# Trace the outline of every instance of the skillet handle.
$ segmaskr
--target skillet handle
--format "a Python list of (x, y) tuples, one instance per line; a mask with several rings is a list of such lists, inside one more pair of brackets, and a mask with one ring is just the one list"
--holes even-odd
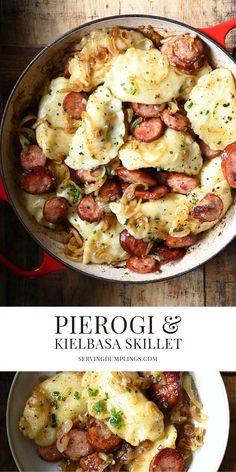
[(201, 31), (217, 42), (222, 46), (225, 47), (225, 40), (226, 36), (232, 29), (236, 28), (236, 18), (227, 21), (208, 28), (197, 28)]
[[(27, 278), (31, 278), (43, 275), (59, 270), (66, 269), (64, 265), (58, 262), (53, 258), (45, 252), (43, 254), (43, 258), (38, 268), (27, 270), (29, 269), (24, 269), (18, 266), (8, 259), (5, 255), (0, 252), (0, 265), (3, 265), (7, 269), (14, 273), (16, 275), (20, 277)], [(0, 177), (0, 199), (8, 203), (8, 199), (6, 194), (1, 176)]]

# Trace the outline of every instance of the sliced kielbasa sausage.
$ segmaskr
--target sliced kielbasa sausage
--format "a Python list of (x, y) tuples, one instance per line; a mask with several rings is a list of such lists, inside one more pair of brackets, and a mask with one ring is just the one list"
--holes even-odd
[(178, 401), (180, 393), (182, 386), (182, 372), (158, 372), (158, 377), (154, 379), (154, 381), (148, 391), (148, 394), (152, 401), (157, 404), (162, 411), (166, 411), (174, 406)]
[(22, 150), (20, 156), (20, 160), (22, 168), (27, 171), (39, 166), (44, 167), (46, 163), (46, 157), (45, 155), (38, 145), (32, 145), (26, 150)]
[(107, 466), (106, 462), (102, 459), (98, 453), (99, 452), (94, 452), (96, 453), (91, 454), (86, 457), (82, 458), (79, 463), (82, 470), (86, 472), (102, 472)]
[(126, 265), (126, 267), (130, 270), (134, 272), (141, 273), (148, 273), (155, 272), (159, 270), (159, 263), (153, 258), (149, 256), (140, 257), (136, 256), (132, 256), (127, 260)]
[(198, 142), (202, 156), (207, 159), (212, 159), (220, 155), (221, 153), (221, 151), (219, 150), (214, 150), (209, 147), (204, 141), (200, 140)]
[(96, 419), (88, 430), (88, 439), (90, 444), (95, 451), (108, 453), (114, 449), (120, 444), (121, 440), (119, 437), (112, 433), (108, 427), (103, 423), (97, 420)]
[(65, 97), (63, 102), (63, 106), (64, 110), (68, 113), (68, 115), (75, 119), (80, 119), (83, 111), (86, 109), (87, 103), (88, 97), (87, 99), (87, 94), (83, 92), (69, 92)]
[(189, 247), (193, 245), (197, 242), (198, 238), (197, 235), (190, 233), (189, 235), (181, 237), (175, 237), (169, 234), (166, 240), (165, 241), (165, 245), (171, 248), (182, 248)]
[(66, 436), (68, 440), (68, 444), (66, 448), (63, 452), (63, 456), (73, 461), (77, 461), (78, 460), (82, 457), (86, 456), (92, 453), (94, 451), (93, 450), (88, 440), (87, 433), (86, 431), (73, 428), (64, 436)]
[(140, 188), (137, 187), (135, 190), (135, 196), (144, 200), (156, 200), (162, 198), (169, 192), (169, 188), (166, 186), (154, 186), (156, 187), (151, 187), (147, 190)]
[(60, 460), (64, 457), (63, 456), (58, 450), (55, 444), (51, 446), (42, 446), (38, 447), (38, 452), (41, 458), (46, 461), (49, 462), (55, 462)]
[(164, 122), (166, 126), (177, 131), (186, 131), (190, 125), (189, 119), (185, 116), (178, 112), (174, 113), (173, 114), (169, 108), (166, 108), (161, 114), (161, 118)]
[(153, 186), (156, 185), (157, 181), (154, 177), (148, 174), (148, 172), (141, 170), (129, 170), (123, 167), (119, 167), (121, 168), (117, 168), (115, 172), (117, 176), (123, 180), (125, 182), (141, 185)]
[(178, 450), (171, 448), (164, 448), (158, 453), (154, 456), (150, 464), (149, 468), (149, 472), (184, 472), (185, 470), (185, 461), (183, 456)]
[(200, 38), (191, 36), (187, 34), (176, 37), (174, 40), (168, 41), (164, 43), (161, 49), (162, 54), (166, 55), (171, 65), (175, 66), (187, 73), (193, 73), (200, 68), (203, 64), (205, 59), (204, 54), (204, 45)]
[(164, 247), (158, 247), (156, 254), (158, 257), (160, 261), (160, 263), (163, 263), (178, 260), (184, 256), (185, 254), (185, 250), (182, 248), (171, 249)]
[(57, 223), (63, 222), (66, 218), (68, 213), (69, 207), (69, 205), (66, 199), (62, 197), (53, 197), (45, 202), (43, 209), (43, 213), (44, 217), (48, 222), (56, 224)]
[(166, 172), (162, 171), (157, 173), (157, 178), (159, 182), (168, 185), (172, 191), (178, 193), (187, 195), (188, 194), (196, 187), (198, 186), (198, 179), (195, 177), (191, 177), (187, 176), (184, 174), (176, 172)]
[(103, 197), (109, 201), (113, 201), (121, 197), (122, 193), (121, 184), (111, 179), (107, 179), (103, 186), (100, 188), (99, 192), (99, 196)]
[(209, 222), (217, 220), (220, 217), (223, 210), (223, 203), (222, 199), (218, 196), (212, 193), (208, 193), (191, 212), (192, 216), (197, 219), (201, 222)]
[(102, 219), (104, 215), (104, 211), (96, 199), (92, 196), (86, 196), (82, 198), (77, 207), (77, 212), (80, 218), (83, 220), (90, 222), (90, 223), (98, 221)]
[(160, 113), (164, 109), (166, 105), (165, 103), (161, 104), (153, 104), (147, 105), (149, 104), (134, 103), (130, 103), (131, 106), (135, 114), (144, 118), (150, 118), (157, 117)]
[(74, 173), (75, 180), (80, 180), (81, 182), (89, 184), (90, 183), (95, 183), (99, 177), (100, 178), (103, 174), (103, 169), (102, 165), (101, 168), (99, 165), (99, 167), (93, 170), (77, 169), (79, 170), (74, 171), (75, 175)]
[(236, 188), (236, 142), (234, 142), (226, 147), (223, 152), (221, 156), (222, 158), (222, 169), (225, 177), (228, 182), (228, 183), (232, 188)]
[(47, 167), (38, 166), (33, 168), (22, 176), (20, 180), (20, 184), (23, 190), (24, 190), (28, 193), (37, 195), (53, 191), (55, 188), (55, 180), (52, 173)]
[(146, 256), (151, 252), (154, 247), (154, 242), (150, 241), (151, 242), (147, 242), (142, 239), (137, 239), (133, 236), (129, 234), (129, 233), (125, 228), (120, 234), (120, 244), (123, 249), (130, 254), (136, 256), (140, 257), (141, 256)]
[(132, 134), (137, 140), (145, 142), (151, 142), (160, 138), (164, 133), (165, 127), (163, 122), (160, 118), (156, 117), (157, 118), (149, 118), (142, 121), (140, 123), (135, 126), (131, 127), (131, 132)]

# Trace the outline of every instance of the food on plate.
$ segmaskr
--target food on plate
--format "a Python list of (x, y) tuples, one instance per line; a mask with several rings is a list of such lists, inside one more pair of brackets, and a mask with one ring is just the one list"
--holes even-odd
[(126, 471), (137, 472), (164, 470), (185, 472), (190, 466), (192, 455), (204, 442), (205, 429), (201, 426), (197, 426), (196, 422), (202, 423), (206, 420), (192, 376), (188, 373), (174, 372), (62, 372), (37, 383), (26, 403), (19, 422), (19, 429), (25, 437), (34, 441), (37, 447), (37, 451), (42, 461), (59, 462), (62, 470), (93, 472), (106, 470), (112, 472)]
[(194, 34), (177, 34), (169, 31), (161, 34), (150, 26), (132, 30), (117, 28), (93, 30), (67, 53), (63, 66), (58, 64), (59, 73), (50, 81), (46, 76), (36, 114), (25, 115), (17, 130), (22, 148), (18, 158), (17, 182), (19, 186), (23, 205), (40, 225), (63, 238), (63, 252), (68, 259), (85, 264), (110, 264), (139, 273), (160, 272), (162, 264), (176, 264), (200, 238), (200, 234), (210, 230), (223, 218), (233, 201), (231, 188), (236, 188), (236, 93), (235, 80), (231, 71), (208, 63), (207, 51), (202, 40)]

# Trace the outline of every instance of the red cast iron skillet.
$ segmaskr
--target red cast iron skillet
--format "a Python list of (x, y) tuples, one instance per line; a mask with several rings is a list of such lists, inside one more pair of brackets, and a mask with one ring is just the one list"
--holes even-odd
[(18, 80), (13, 89), (7, 103), (3, 116), (1, 128), (1, 159), (0, 198), (10, 203), (23, 225), (43, 250), (43, 258), (41, 264), (36, 269), (28, 270), (20, 268), (5, 255), (0, 252), (0, 263), (15, 274), (21, 277), (33, 277), (64, 269), (68, 267), (91, 276), (111, 281), (139, 283), (162, 281), (185, 273), (208, 261), (227, 245), (234, 237), (236, 233), (236, 207), (235, 202), (225, 216), (212, 230), (202, 235), (200, 242), (194, 246), (182, 260), (170, 264), (164, 265), (161, 273), (143, 274), (137, 274), (129, 271), (125, 268), (114, 268), (109, 266), (93, 264), (85, 265), (81, 263), (72, 262), (63, 255), (61, 246), (50, 238), (50, 234), (30, 217), (20, 203), (17, 186), (14, 181), (14, 170), (17, 157), (13, 148), (13, 138), (16, 125), (14, 118), (19, 114), (21, 109), (35, 96), (35, 89), (48, 78), (47, 71), (62, 58), (71, 45), (79, 41), (81, 37), (95, 29), (117, 26), (134, 29), (141, 25), (151, 25), (159, 30), (165, 29), (182, 33), (195, 33), (199, 35), (206, 45), (208, 55), (215, 65), (229, 68), (236, 78), (236, 68), (234, 59), (225, 50), (225, 38), (228, 32), (236, 27), (236, 18), (212, 27), (197, 30), (194, 28), (177, 21), (155, 16), (145, 15), (123, 15), (105, 18), (84, 24), (64, 34), (40, 52), (27, 67)]

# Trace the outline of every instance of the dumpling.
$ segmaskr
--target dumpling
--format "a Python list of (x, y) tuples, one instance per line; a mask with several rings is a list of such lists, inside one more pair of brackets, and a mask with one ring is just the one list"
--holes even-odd
[(119, 235), (123, 228), (121, 226), (114, 216), (110, 217), (108, 222), (91, 223), (81, 220), (77, 213), (76, 209), (70, 209), (69, 215), (68, 219), (72, 226), (80, 233), (84, 240), (83, 263), (88, 264), (89, 262), (96, 263), (105, 263), (109, 264), (113, 262), (123, 261), (123, 260), (127, 259), (127, 254), (121, 247), (119, 241)]
[(140, 50), (132, 47), (127, 50), (124, 54), (119, 56), (113, 60), (111, 69), (107, 76), (105, 84), (109, 87), (114, 95), (123, 101), (151, 104), (159, 104), (170, 101), (180, 95), (181, 89), (186, 80), (185, 76), (169, 65), (168, 59), (157, 49)]
[(119, 153), (119, 157), (124, 167), (130, 170), (152, 167), (159, 167), (164, 170), (180, 172), (192, 175), (198, 174), (202, 166), (202, 159), (199, 146), (188, 133), (180, 132), (167, 128), (163, 136), (157, 140), (150, 143), (141, 142), (132, 138), (123, 145)]
[[(88, 396), (88, 411), (92, 416), (105, 422), (105, 423), (113, 433), (124, 439), (133, 446), (137, 446), (143, 441), (147, 440), (154, 441), (163, 436), (164, 430), (163, 414), (154, 403), (150, 401), (136, 388), (132, 388), (127, 381), (133, 381), (135, 374), (138, 379), (138, 374), (131, 373), (127, 372), (123, 377), (117, 372), (88, 372), (84, 374), (83, 383), (85, 389), (89, 388), (97, 392), (96, 396)], [(100, 408), (95, 408), (99, 401)]]
[(62, 77), (55, 78), (57, 79), (52, 80), (49, 86), (48, 93), (42, 97), (39, 105), (38, 116), (39, 124), (36, 129), (36, 138), (39, 145), (48, 158), (57, 160), (61, 160), (68, 154), (70, 145), (74, 132), (74, 121), (72, 127), (72, 120), (63, 108), (63, 101), (69, 90), (69, 80)]
[(176, 446), (177, 432), (176, 428), (172, 425), (166, 427), (164, 437), (155, 441), (150, 445), (149, 449), (143, 451), (137, 458), (133, 460), (131, 465), (129, 465), (128, 472), (143, 472), (148, 471), (151, 462), (153, 458), (161, 449), (168, 448), (175, 448)]
[(153, 46), (152, 41), (146, 38), (142, 33), (132, 30), (127, 30), (119, 28), (115, 28), (111, 29), (104, 29), (92, 31), (80, 41), (76, 49), (80, 52), (76, 52), (74, 57), (69, 61), (70, 83), (75, 91), (90, 91), (95, 87), (104, 82), (106, 75), (110, 68), (113, 59), (120, 54), (124, 53), (128, 48), (132, 46), (136, 48), (147, 49)]
[(47, 379), (34, 388), (32, 395), (27, 401), (19, 425), (21, 431), (27, 437), (35, 440), (36, 444), (43, 446), (47, 446), (55, 443), (58, 428), (67, 420), (73, 421), (79, 416), (87, 415), (87, 403), (81, 396), (82, 388), (82, 379), (83, 373), (75, 372), (62, 372), (53, 377)]
[(102, 164), (106, 164), (115, 157), (124, 141), (125, 130), (124, 117), (121, 101), (113, 96), (108, 88), (104, 86), (100, 86), (90, 96), (88, 100), (86, 112), (84, 112), (81, 124), (75, 134), (71, 143), (69, 154), (65, 162), (70, 167), (74, 169), (92, 169)]
[(194, 132), (199, 135), (202, 140), (210, 146), (210, 148), (223, 150), (227, 145), (235, 141), (236, 131), (236, 92), (235, 81), (231, 71), (223, 68), (218, 68), (200, 78), (195, 86), (190, 93), (189, 98), (185, 105), (185, 109), (188, 117), (192, 125)]

